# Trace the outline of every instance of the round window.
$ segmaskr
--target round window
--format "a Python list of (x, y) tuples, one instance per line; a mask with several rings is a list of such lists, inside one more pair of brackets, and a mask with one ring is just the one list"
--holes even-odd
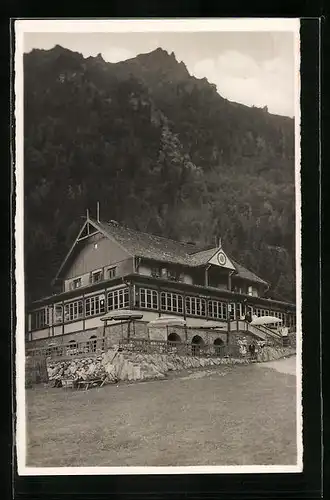
[(217, 258), (218, 261), (220, 265), (224, 266), (226, 263), (226, 257), (224, 253), (223, 252), (219, 252)]

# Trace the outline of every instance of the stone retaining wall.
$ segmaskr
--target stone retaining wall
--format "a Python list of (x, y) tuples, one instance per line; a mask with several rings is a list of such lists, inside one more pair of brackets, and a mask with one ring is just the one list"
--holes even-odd
[[(132, 381), (154, 379), (161, 379), (166, 377), (167, 372), (181, 370), (189, 368), (203, 368), (209, 366), (215, 366), (233, 364), (244, 364), (251, 363), (249, 357), (237, 359), (233, 358), (209, 358), (186, 356), (178, 356), (174, 354), (159, 354), (125, 353), (119, 352), (117, 346), (98, 356), (55, 361), (49, 360), (47, 362), (48, 377), (50, 381), (67, 379), (72, 380), (85, 380), (97, 378), (107, 379), (107, 382)], [(278, 359), (295, 353), (294, 349), (290, 348), (286, 348), (278, 349), (265, 347), (257, 354), (257, 361), (268, 361)]]
[(48, 368), (46, 363), (46, 359), (42, 357), (40, 358), (35, 358), (27, 356), (25, 361), (25, 383), (26, 387), (30, 387), (34, 384), (43, 383), (48, 383)]
[(47, 364), (48, 376), (50, 381), (61, 380), (84, 380), (107, 377), (108, 382), (128, 381), (154, 379), (160, 379), (165, 378), (167, 372), (172, 371), (190, 368), (197, 368), (227, 364), (245, 364), (250, 361), (246, 359), (218, 358), (208, 358), (159, 354), (121, 353), (116, 348), (107, 351), (96, 357), (88, 357), (56, 361), (48, 360)]
[(272, 347), (266, 347), (267, 346), (264, 347), (258, 351), (257, 356), (257, 361), (259, 362), (263, 362), (275, 360), (296, 354), (296, 349), (292, 347), (284, 347), (280, 348), (280, 347), (276, 348)]

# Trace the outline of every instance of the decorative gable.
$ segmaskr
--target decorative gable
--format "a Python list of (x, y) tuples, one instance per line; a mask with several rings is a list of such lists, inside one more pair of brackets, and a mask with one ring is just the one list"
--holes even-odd
[(234, 265), (223, 250), (221, 247), (212, 257), (208, 262), (210, 264), (236, 271), (236, 269)]

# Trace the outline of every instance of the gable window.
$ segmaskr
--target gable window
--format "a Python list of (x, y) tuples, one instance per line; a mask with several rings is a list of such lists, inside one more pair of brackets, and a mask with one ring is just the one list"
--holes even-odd
[(161, 269), (158, 267), (155, 267), (151, 268), (151, 276), (154, 278), (160, 278), (161, 276)]
[(252, 286), (248, 286), (248, 295), (250, 295), (250, 297), (253, 293), (253, 291)]
[(82, 283), (82, 279), (81, 278), (77, 278), (72, 281), (72, 289), (76, 289), (80, 287), (81, 287)]
[(181, 281), (181, 277), (180, 273), (176, 270), (171, 270), (171, 269), (167, 271), (167, 279), (171, 281)]
[(116, 277), (116, 268), (115, 266), (110, 268), (109, 268), (107, 272), (108, 272), (108, 279), (112, 279)]
[(90, 276), (90, 282), (93, 283), (97, 283), (103, 280), (102, 270), (98, 270), (93, 272), (92, 272)]

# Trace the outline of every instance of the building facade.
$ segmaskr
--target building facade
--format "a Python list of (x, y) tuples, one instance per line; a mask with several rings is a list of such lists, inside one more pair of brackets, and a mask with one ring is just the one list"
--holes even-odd
[(148, 322), (167, 315), (185, 318), (188, 327), (199, 327), (207, 321), (218, 322), (219, 326), (238, 321), (248, 312), (252, 315), (261, 316), (270, 315), (282, 319), (284, 326), (295, 327), (295, 304), (267, 299), (263, 296), (269, 287), (268, 283), (229, 257), (219, 243), (218, 247), (202, 249), (191, 243), (184, 243), (136, 231), (120, 225), (116, 221), (104, 222), (87, 216), (85, 222), (59, 270), (53, 284), (59, 288), (58, 293), (29, 304), (26, 317), (26, 341), (35, 343), (59, 340), (87, 340), (95, 337), (103, 324), (101, 318), (109, 312), (121, 309), (137, 310), (143, 314), (143, 321)]

